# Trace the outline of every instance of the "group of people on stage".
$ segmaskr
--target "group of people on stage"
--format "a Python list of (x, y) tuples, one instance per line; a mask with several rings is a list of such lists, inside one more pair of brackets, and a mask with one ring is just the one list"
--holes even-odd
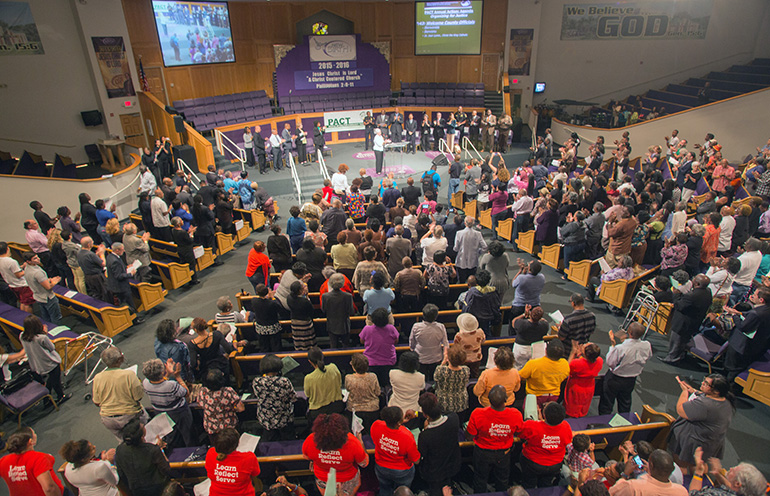
[[(262, 136), (262, 128), (259, 124), (252, 129), (249, 125), (245, 127), (242, 139), (245, 152), (245, 162), (247, 166), (254, 167), (258, 162), (260, 174), (266, 174), (271, 170), (267, 160), (269, 155), (274, 171), (280, 171), (284, 166), (288, 166), (288, 157), (296, 152), (297, 162), (301, 165), (310, 162), (307, 147), (309, 135), (304, 129), (301, 120), (292, 131), (291, 123), (286, 122), (279, 135), (278, 127), (271, 128), (271, 134), (267, 139)], [(325, 128), (320, 121), (315, 121), (312, 132), (312, 142), (316, 152), (325, 148)], [(312, 161), (316, 161), (314, 154)]]

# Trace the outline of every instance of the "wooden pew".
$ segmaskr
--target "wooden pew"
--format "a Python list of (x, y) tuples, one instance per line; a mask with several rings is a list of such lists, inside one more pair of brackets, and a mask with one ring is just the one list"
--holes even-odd
[[(253, 221), (253, 218), (251, 214), (252, 210), (238, 209), (233, 208), (233, 215), (236, 222), (236, 236), (237, 242), (242, 242), (251, 234), (252, 230), (251, 226)], [(242, 225), (238, 228), (237, 222), (242, 220)]]
[(473, 199), (472, 201), (466, 202), (463, 207), (463, 210), (466, 217), (470, 217), (477, 218), (477, 211), (478, 201)]
[(157, 306), (163, 302), (168, 293), (168, 290), (164, 289), (161, 283), (151, 283), (131, 281), (132, 293), (137, 311), (147, 311)]
[(23, 253), (31, 251), (30, 245), (24, 243), (8, 242), (8, 248), (12, 257), (21, 265), (24, 264)]
[[(178, 248), (176, 244), (151, 238), (148, 241), (151, 253), (160, 259), (165, 259), (170, 258), (179, 260)], [(204, 254), (196, 259), (196, 271), (200, 271), (213, 265), (217, 256), (213, 252), (213, 248), (203, 248)]]
[(73, 296), (66, 296), (70, 289), (56, 284), (54, 290), (59, 300), (62, 312), (77, 315), (83, 318), (90, 319), (95, 325), (101, 334), (108, 337), (112, 337), (132, 326), (136, 315), (131, 313), (128, 306), (117, 307), (84, 294), (76, 292)]
[(567, 275), (568, 279), (584, 287), (588, 285), (591, 277), (597, 275), (600, 271), (598, 259), (594, 260), (585, 260), (577, 262), (571, 261), (568, 269), (567, 270)]
[[(23, 331), (23, 323), (25, 318), (31, 314), (12, 306), (0, 302), (0, 325), (15, 350), (20, 351), (23, 347), (20, 341), (20, 336)], [(62, 368), (65, 373), (68, 371), (67, 364), (73, 363), (75, 357), (79, 351), (73, 355), (73, 350), (67, 350), (66, 344), (78, 338), (79, 334), (67, 329), (54, 335), (48, 334), (49, 339), (53, 342), (56, 350), (62, 359)], [(56, 328), (54, 324), (43, 321), (50, 331)]]
[(148, 231), (147, 227), (145, 226), (144, 226), (142, 218), (139, 214), (131, 213), (129, 215), (129, 221), (133, 223), (137, 226), (137, 230), (140, 231)]
[(451, 207), (459, 211), (463, 211), (464, 206), (463, 202), (464, 196), (464, 191), (459, 191), (452, 194), (451, 201)]
[(218, 256), (220, 256), (231, 251), (235, 249), (235, 242), (231, 234), (222, 232), (218, 232), (215, 234), (217, 245), (217, 250)]
[(168, 290), (178, 289), (191, 281), (192, 277), (192, 272), (190, 269), (188, 264), (183, 264), (176, 262), (164, 262), (156, 260), (152, 260), (152, 265), (158, 272), (161, 278), (164, 288)]
[(499, 221), (497, 227), (497, 234), (501, 237), (509, 241), (511, 241), (513, 229), (514, 222), (514, 218), (510, 218)]
[(535, 230), (530, 230), (532, 231), (520, 232), (518, 233), (518, 237), (516, 241), (518, 248), (534, 256), (537, 254), (535, 243)]
[(742, 387), (745, 394), (767, 405), (770, 405), (770, 351), (767, 351), (762, 358), (751, 364), (748, 369), (737, 376), (735, 382)]
[(479, 212), (478, 213), (478, 218), (479, 224), (483, 227), (491, 230), (492, 228), (491, 208), (488, 208)]
[(599, 295), (599, 299), (617, 308), (622, 309), (628, 306), (639, 285), (644, 281), (652, 277), (658, 270), (660, 266), (656, 266), (645, 270), (632, 278), (628, 280), (622, 279), (611, 281), (602, 282)]
[(562, 270), (563, 266), (563, 259), (562, 254), (563, 246), (558, 243), (546, 246), (542, 246), (539, 256), (543, 264), (551, 267), (557, 270)]

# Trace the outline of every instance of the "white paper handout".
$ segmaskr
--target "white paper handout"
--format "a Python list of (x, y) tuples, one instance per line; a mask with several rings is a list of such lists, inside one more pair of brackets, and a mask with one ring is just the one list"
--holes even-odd
[(551, 165), (552, 165), (557, 167), (561, 165), (561, 164), (560, 160), (556, 159), (553, 159)]
[(606, 261), (604, 257), (600, 257), (598, 260), (602, 273), (604, 273), (608, 272), (612, 270), (607, 261)]
[(48, 335), (53, 337), (67, 330), (69, 330), (69, 327), (65, 326), (58, 326), (48, 331)]
[(135, 364), (127, 368), (127, 370), (131, 370), (132, 371), (137, 375), (138, 375), (138, 364)]
[(546, 342), (542, 341), (532, 343), (531, 347), (532, 355), (531, 359), (536, 359), (545, 356), (546, 346)]
[(564, 317), (562, 313), (558, 309), (548, 314), (551, 318), (556, 324), (560, 325), (564, 319)]
[(203, 256), (205, 252), (204, 247), (202, 246), (197, 246), (193, 248), (193, 253), (195, 258), (197, 259)]
[(244, 226), (244, 221), (240, 219), (238, 221), (237, 219), (234, 223), (236, 230), (236, 231), (240, 231)]
[(138, 259), (137, 259), (132, 263), (128, 266), (129, 271), (131, 269), (133, 269), (135, 271), (140, 267), (142, 266), (142, 262)]
[(169, 417), (167, 413), (162, 413), (157, 415), (145, 425), (145, 442), (154, 444), (158, 444), (158, 439), (161, 439), (172, 432), (175, 424), (173, 420)]
[(244, 452), (255, 452), (255, 451), (260, 440), (260, 436), (255, 436), (247, 433), (243, 433), (240, 437), (238, 446), (235, 451)]
[(358, 435), (359, 433), (363, 431), (364, 427), (362, 419), (355, 414), (355, 410), (352, 413), (351, 430), (354, 435)]
[(69, 291), (67, 291), (63, 296), (67, 298), (71, 298), (75, 297), (78, 293), (77, 291), (71, 290)]
[(210, 479), (207, 478), (198, 484), (194, 485), (194, 496), (208, 496), (210, 491), (211, 483)]
[(487, 369), (491, 369), (496, 367), (495, 363), (494, 362), (494, 356), (497, 350), (497, 348), (493, 347), (489, 347), (488, 350), (488, 359), (485, 368)]

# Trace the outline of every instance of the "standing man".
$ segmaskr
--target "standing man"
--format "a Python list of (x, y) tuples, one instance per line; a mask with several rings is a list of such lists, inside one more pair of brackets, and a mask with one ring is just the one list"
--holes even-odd
[(83, 271), (88, 296), (107, 302), (109, 297), (106, 285), (106, 279), (104, 273), (104, 258), (105, 248), (103, 244), (97, 246), (96, 252), (91, 251), (93, 244), (93, 239), (87, 236), (81, 239), (81, 249), (77, 255), (77, 260), (80, 267)]
[(710, 278), (703, 274), (699, 274), (692, 281), (693, 290), (685, 294), (681, 294), (675, 299), (669, 338), (669, 347), (667, 356), (660, 361), (672, 364), (681, 360), (685, 357), (687, 344), (693, 336), (699, 332), (700, 327), (708, 312), (712, 302), (712, 296), (711, 291), (708, 287), (710, 283)]
[(40, 267), (41, 263), (39, 256), (32, 252), (24, 252), (23, 257), (25, 264), (24, 277), (33, 295), (34, 300), (38, 303), (40, 310), (40, 316), (42, 320), (46, 321), (58, 326), (62, 316), (59, 305), (59, 301), (53, 290), (54, 286), (60, 282), (61, 277), (57, 276), (49, 278), (46, 272)]
[(391, 140), (395, 143), (399, 143), (402, 141), (403, 123), (403, 117), (400, 113), (397, 107), (394, 114), (390, 118), (390, 136)]
[(321, 229), (329, 241), (328, 250), (332, 245), (337, 244), (337, 235), (342, 231), (346, 229), (346, 225), (347, 215), (342, 208), (342, 202), (336, 197), (332, 202), (332, 207), (323, 212), (320, 219)]
[(463, 111), (463, 107), (459, 106), (457, 111), (455, 114), (455, 118), (457, 123), (457, 127), (459, 130), (457, 143), (462, 147), (462, 139), (465, 134), (465, 129), (469, 124), (468, 115)]
[(191, 235), (195, 233), (197, 227), (193, 226), (188, 231), (182, 230), (183, 224), (182, 218), (175, 217), (170, 221), (173, 227), (172, 234), (173, 241), (177, 246), (180, 263), (188, 265), (192, 273), (190, 286), (196, 285), (200, 283), (197, 277), (196, 266), (196, 261), (193, 244), (193, 240)]
[(478, 494), (487, 492), (487, 482), (491, 471), (494, 475), (496, 491), (505, 491), (509, 486), (509, 475), (511, 463), (510, 456), (514, 438), (522, 430), (524, 423), (521, 413), (516, 408), (506, 408), (507, 394), (504, 386), (496, 385), (490, 391), (488, 397), (491, 406), (484, 408), (477, 408), (472, 411), (466, 430), (468, 434), (474, 437), (473, 464), (474, 469), (473, 492)]
[[(599, 415), (606, 415), (612, 412), (616, 399), (618, 406), (618, 413), (626, 413), (630, 412), (632, 401), (632, 394), (637, 377), (642, 373), (645, 363), (652, 355), (652, 350), (650, 342), (640, 340), (644, 333), (644, 327), (636, 321), (628, 326), (627, 333), (622, 331), (616, 336), (612, 330), (609, 331), (611, 346), (605, 361), (609, 369), (606, 373), (603, 380), (603, 389), (599, 405)], [(616, 343), (616, 337), (620, 341), (620, 345)]]
[(140, 179), (140, 185), (137, 192), (141, 193), (144, 192), (148, 194), (152, 194), (157, 187), (155, 176), (149, 171), (145, 165), (140, 165), (139, 169)]
[[(725, 358), (725, 367), (728, 371), (727, 380), (732, 383), (737, 375), (747, 369), (751, 363), (760, 358), (768, 348), (770, 341), (770, 290), (766, 287), (762, 286), (749, 296), (749, 301), (753, 306), (752, 310), (743, 314), (743, 318), (734, 329), (729, 339), (729, 343)], [(732, 308), (725, 306), (725, 311), (731, 314), (740, 313)]]
[(414, 179), (410, 176), (407, 180), (407, 186), (401, 190), (401, 195), (404, 200), (404, 207), (408, 212), (410, 205), (418, 206), (420, 202), (420, 198), (422, 194), (420, 187), (414, 185)]
[(470, 139), (475, 146), (479, 146), (480, 140), (480, 134), (481, 116), (479, 116), (477, 111), (473, 110), (471, 115), (469, 118), (469, 131)]
[(281, 136), (282, 152), (285, 158), (287, 165), (287, 167), (289, 163), (289, 159), (292, 154), (293, 141), (296, 136), (292, 135), (290, 122), (289, 124), (288, 122), (284, 124), (284, 129)]
[(373, 150), (375, 154), (375, 171), (378, 176), (382, 174), (384, 153), (384, 148), (385, 140), (382, 133), (383, 133), (382, 128), (377, 127), (374, 132), (375, 134), (373, 142)]
[(517, 253), (521, 251), (515, 241), (518, 237), (518, 233), (527, 231), (532, 224), (531, 214), (534, 208), (534, 203), (533, 198), (529, 197), (526, 189), (522, 188), (518, 191), (515, 200), (511, 208), (514, 222), (511, 240)]
[(564, 347), (564, 357), (569, 356), (571, 352), (573, 341), (580, 345), (587, 343), (596, 327), (596, 319), (593, 313), (585, 309), (583, 296), (577, 293), (573, 293), (570, 298), (570, 301), (573, 311), (565, 317), (559, 327), (558, 336)]
[(388, 132), (389, 122), (388, 117), (383, 108), (380, 113), (377, 117), (375, 123), (377, 127), (380, 131), (384, 139), (388, 138)]
[(282, 163), (281, 150), (282, 142), (277, 130), (274, 127), (271, 131), (271, 135), (269, 141), (271, 148), (273, 167), (275, 171), (279, 171), (282, 167)]
[(406, 153), (409, 153), (411, 149), (411, 154), (415, 154), (416, 148), (416, 131), (418, 127), (418, 123), (414, 119), (412, 113), (409, 113), (407, 122), (405, 124), (407, 146), (406, 149)]
[(12, 258), (6, 242), (0, 242), (0, 275), (10, 288), (19, 302), (21, 310), (25, 311), (29, 313), (33, 313), (34, 298), (32, 293), (24, 278), (24, 266), (20, 266), (16, 260)]
[(439, 144), (440, 140), (445, 138), (446, 120), (442, 118), (441, 112), (437, 112), (436, 117), (433, 122), (433, 126), (434, 140), (435, 151), (439, 151)]
[[(121, 258), (125, 252), (124, 243), (113, 243), (111, 248), (112, 253), (106, 253), (107, 279), (108, 288), (121, 304), (128, 306), (131, 313), (137, 313), (129, 280), (136, 274), (136, 268), (132, 267), (127, 267)], [(134, 322), (136, 324), (140, 324), (144, 322), (143, 318), (137, 316)]]
[(244, 146), (246, 157), (246, 163), (248, 167), (253, 167), (255, 163), (254, 150), (253, 151), (254, 143), (254, 137), (252, 133), (251, 129), (248, 125), (244, 131), (243, 138), (244, 142)]
[(604, 257), (610, 267), (614, 268), (618, 265), (618, 260), (621, 256), (630, 255), (632, 238), (637, 222), (629, 208), (624, 206), (620, 210), (620, 217), (615, 211), (610, 215), (607, 222), (607, 231), (609, 239), (609, 247), (607, 252)]
[(505, 153), (507, 150), (507, 144), (511, 129), (513, 125), (513, 120), (508, 114), (504, 112), (501, 117), (498, 121), (499, 130), (498, 145), (498, 151), (501, 153)]
[(468, 216), (465, 219), (465, 228), (459, 231), (455, 237), (454, 250), (457, 254), (455, 262), (459, 280), (465, 282), (469, 276), (474, 275), (478, 266), (479, 256), (487, 250), (487, 245), (481, 232), (474, 228), (475, 224), (475, 218)]
[(47, 233), (41, 233), (38, 229), (38, 223), (34, 220), (28, 220), (24, 222), (25, 238), (32, 251), (39, 256), (44, 267), (50, 269), (51, 265), (50, 250), (49, 252), (48, 244)]
[(100, 356), (107, 368), (95, 376), (92, 385), (92, 400), (100, 409), (101, 420), (104, 425), (118, 440), (122, 441), (121, 431), (126, 424), (135, 418), (143, 417), (143, 421), (149, 420), (141, 405), (141, 400), (144, 394), (144, 390), (135, 372), (129, 369), (120, 369), (125, 359), (122, 353), (116, 346), (111, 346), (103, 351)]
[(155, 190), (155, 196), (151, 201), (150, 205), (151, 209), (152, 220), (154, 231), (153, 236), (161, 241), (172, 242), (169, 214), (171, 210), (171, 207), (167, 205), (163, 199), (164, 195), (163, 191), (160, 187)]
[[(512, 280), (512, 286), (516, 292), (512, 303), (511, 314), (512, 319), (524, 313), (527, 306), (535, 307), (540, 306), (540, 298), (545, 282), (545, 276), (541, 273), (542, 267), (540, 262), (536, 260), (531, 261), (527, 266), (522, 259), (517, 259), (519, 270)], [(513, 328), (513, 320), (510, 327)]]
[(365, 116), (363, 120), (365, 131), (365, 150), (368, 150), (373, 139), (375, 126), (374, 124), (374, 120), (371, 114), (371, 111), (367, 111)]
[(143, 264), (136, 271), (136, 277), (139, 282), (151, 282), (151, 271), (152, 273), (148, 241), (150, 237), (150, 233), (145, 231), (141, 237), (137, 235), (137, 226), (130, 222), (123, 226), (123, 241), (127, 264), (131, 264), (138, 260)]
[(471, 159), (471, 168), (466, 171), (465, 178), (466, 182), (465, 189), (465, 197), (466, 201), (471, 201), (476, 199), (478, 195), (478, 187), (481, 177), (481, 169), (475, 159)]
[(494, 150), (494, 140), (497, 121), (496, 116), (493, 115), (491, 109), (487, 109), (486, 114), (483, 120), (482, 152), (487, 152), (492, 153)]
[(255, 128), (255, 133), (253, 136), (253, 150), (256, 155), (256, 157), (259, 167), (260, 174), (263, 174), (267, 172), (266, 159), (265, 140), (261, 133), (261, 126), (257, 125)]
[(452, 206), (451, 200), (453, 194), (458, 192), (461, 181), (460, 177), (464, 168), (463, 164), (460, 162), (461, 156), (460, 154), (455, 154), (454, 159), (449, 169), (448, 203), (450, 213), (455, 210)]

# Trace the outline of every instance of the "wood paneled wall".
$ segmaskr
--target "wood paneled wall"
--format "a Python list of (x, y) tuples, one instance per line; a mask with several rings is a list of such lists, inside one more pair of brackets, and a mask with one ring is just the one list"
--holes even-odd
[[(391, 42), (391, 59), (392, 89), (398, 89), (401, 82), (487, 82), (482, 79), (483, 56), (414, 56), (414, 1), (370, 2), (229, 2), (236, 63), (163, 68), (169, 101), (264, 89), (272, 96), (272, 75), (275, 70), (273, 44), (296, 44), (296, 22), (324, 9), (353, 21), (355, 33), (361, 33), (363, 42), (386, 41)], [(141, 57), (145, 66), (163, 66), (150, 0), (122, 0), (127, 25), (134, 56)], [(506, 38), (507, 0), (484, 0), (482, 54), (502, 54)]]

